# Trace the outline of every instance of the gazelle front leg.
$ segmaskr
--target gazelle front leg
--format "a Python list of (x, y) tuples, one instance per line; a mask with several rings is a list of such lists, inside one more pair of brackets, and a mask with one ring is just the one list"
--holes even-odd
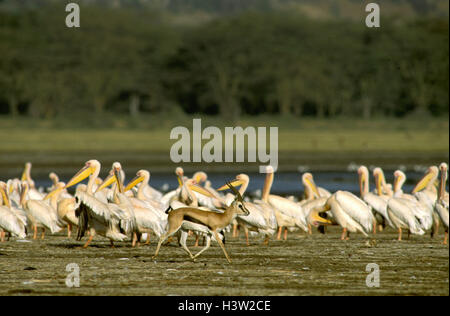
[(223, 243), (218, 234), (216, 231), (213, 231), (214, 236), (216, 239), (218, 243), (222, 249), (226, 257), (228, 262), (231, 263), (231, 260), (228, 255), (223, 244)]
[(208, 235), (206, 237), (206, 243), (205, 247), (196, 254), (193, 259), (197, 258), (200, 254), (207, 250), (210, 246), (211, 241), (211, 237), (212, 236)]

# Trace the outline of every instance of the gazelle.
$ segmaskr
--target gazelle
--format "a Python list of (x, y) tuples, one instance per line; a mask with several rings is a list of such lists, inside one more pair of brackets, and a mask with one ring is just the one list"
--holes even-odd
[[(230, 224), (237, 215), (242, 215), (246, 216), (250, 214), (245, 206), (244, 201), (240, 193), (229, 183), (226, 183), (235, 194), (235, 198), (231, 205), (227, 207), (223, 213), (202, 210), (192, 207), (184, 207), (173, 210), (169, 207), (166, 212), (168, 213), (168, 221), (169, 227), (167, 232), (161, 236), (153, 259), (157, 257), (162, 244), (166, 239), (179, 231), (184, 226), (183, 222), (189, 222), (206, 226), (209, 237), (213, 236), (222, 249), (229, 263), (231, 263), (231, 259), (230, 259), (218, 232)], [(208, 238), (206, 245), (200, 252), (193, 256), (184, 244), (183, 247), (188, 253), (193, 260), (208, 248), (210, 244)], [(181, 238), (182, 242), (186, 238)]]

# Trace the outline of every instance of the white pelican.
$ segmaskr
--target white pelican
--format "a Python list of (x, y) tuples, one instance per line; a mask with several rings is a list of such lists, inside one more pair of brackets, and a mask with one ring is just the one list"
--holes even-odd
[(376, 224), (384, 225), (383, 221), (387, 221), (390, 226), (394, 228), (393, 224), (390, 222), (389, 217), (387, 213), (387, 203), (390, 197), (386, 195), (382, 195), (383, 176), (374, 170), (376, 189), (377, 194), (370, 192), (369, 186), (369, 172), (366, 166), (359, 166), (358, 171), (360, 194), (361, 198), (372, 208), (376, 220), (374, 223), (373, 232), (376, 233)]
[(433, 210), (438, 197), (438, 191), (436, 185), (437, 180), (439, 173), (438, 167), (434, 166), (430, 166), (427, 171), (423, 178), (419, 181), (415, 187), (412, 192), (413, 194), (426, 209), (433, 218), (434, 226), (432, 223), (431, 236), (433, 238), (435, 234), (438, 234), (439, 226), (439, 217)]
[(68, 188), (80, 182), (89, 177), (88, 186), (77, 186), (75, 195), (76, 199), (80, 204), (75, 214), (79, 217), (79, 223), (77, 240), (81, 239), (88, 229), (90, 234), (88, 241), (82, 246), (86, 249), (96, 234), (103, 236), (109, 239), (112, 247), (114, 246), (114, 241), (123, 241), (127, 239), (127, 235), (122, 233), (123, 229), (132, 225), (134, 219), (129, 217), (129, 213), (121, 209), (118, 205), (102, 201), (95, 197), (93, 189), (96, 179), (100, 173), (101, 165), (99, 161), (95, 160), (88, 160), (85, 165), (67, 184), (65, 188)]
[[(246, 202), (246, 207), (250, 213), (246, 216), (237, 216), (236, 218), (237, 224), (241, 225), (244, 229), (247, 247), (249, 244), (248, 234), (249, 230), (256, 231), (261, 234), (265, 235), (265, 239), (264, 243), (267, 245), (270, 237), (274, 234), (277, 228), (277, 224), (275, 214), (273, 208), (269, 207), (265, 207), (263, 203), (256, 204), (250, 202)], [(247, 174), (238, 174), (235, 179), (229, 183), (234, 187), (240, 186), (239, 193), (244, 196), (250, 180)], [(216, 190), (221, 191), (230, 188), (227, 183), (225, 185)], [(234, 195), (231, 194), (233, 199), (234, 199)]]
[(441, 163), (439, 168), (441, 173), (441, 177), (439, 187), (438, 195), (438, 199), (435, 206), (435, 211), (438, 215), (444, 226), (445, 230), (445, 235), (444, 239), (443, 244), (447, 244), (448, 237), (449, 217), (449, 194), (445, 190), (447, 177), (447, 173), (448, 167), (446, 163)]
[[(287, 240), (287, 228), (300, 228), (307, 232), (309, 231), (307, 219), (308, 214), (305, 214), (301, 206), (298, 204), (286, 198), (271, 194), (270, 193), (274, 177), (273, 167), (269, 166), (266, 169), (266, 179), (263, 191), (262, 200), (272, 206), (275, 210), (275, 214), (278, 225), (278, 230), (277, 239), (281, 238), (282, 227), (285, 227), (284, 239)], [(320, 218), (317, 213), (317, 221), (326, 224), (330, 223), (327, 220)]]
[[(312, 217), (313, 213), (310, 211), (317, 209), (321, 209), (325, 205), (327, 198), (331, 196), (331, 193), (327, 190), (323, 188), (316, 185), (312, 173), (307, 172), (302, 175), (302, 182), (304, 189), (304, 197), (306, 198), (298, 202), (297, 202), (302, 208), (306, 216), (307, 221), (308, 225), (308, 230), (309, 234), (312, 234), (311, 226), (318, 227), (320, 232), (325, 233), (325, 225), (319, 225), (319, 222)], [(332, 218), (332, 214), (329, 212), (325, 212), (326, 216)]]
[[(164, 233), (167, 222), (167, 214), (165, 218), (147, 202), (138, 198), (131, 198), (123, 194), (133, 188), (138, 183), (144, 181), (149, 178), (149, 173), (145, 170), (141, 170), (137, 172), (137, 176), (124, 188), (121, 182), (120, 172), (121, 168), (119, 163), (114, 163), (110, 175), (106, 178), (101, 186), (96, 190), (101, 190), (115, 181), (116, 185), (114, 195), (116, 204), (124, 206), (128, 205), (129, 211), (132, 212), (135, 220), (135, 229), (133, 232), (132, 248), (140, 241), (141, 235), (145, 233), (149, 234), (153, 232), (159, 237)], [(138, 191), (138, 196), (142, 195), (144, 186), (141, 185)], [(150, 238), (147, 238), (146, 244), (150, 243)]]
[(29, 185), (27, 181), (22, 181), (22, 187), (21, 204), (29, 219), (34, 231), (33, 239), (37, 239), (37, 229), (38, 227), (42, 229), (41, 239), (44, 239), (45, 235), (45, 230), (49, 229), (52, 234), (61, 231), (63, 228), (63, 224), (59, 220), (57, 214), (57, 204), (58, 194), (49, 194), (42, 200), (26, 199), (28, 195), (29, 189)]
[(6, 184), (0, 182), (0, 195), (1, 199), (0, 208), (0, 235), (1, 233), (0, 241), (4, 242), (4, 235), (6, 231), (11, 235), (23, 239), (26, 237), (26, 217), (25, 217), (17, 211), (12, 208), (9, 199), (6, 189)]
[(422, 201), (417, 199), (415, 195), (403, 193), (402, 187), (404, 182), (406, 181), (406, 175), (400, 170), (396, 170), (394, 173), (394, 197), (403, 199), (405, 204), (408, 206), (418, 220), (423, 230), (427, 231), (432, 228), (433, 222), (433, 209), (434, 205), (425, 203)]
[(372, 232), (373, 226), (375, 219), (369, 206), (363, 201), (352, 193), (345, 191), (337, 191), (329, 197), (325, 206), (325, 210), (330, 210), (333, 215), (333, 219), (343, 228), (343, 232), (341, 236), (341, 240), (348, 239), (348, 233), (360, 231), (364, 236), (368, 237), (368, 233)]

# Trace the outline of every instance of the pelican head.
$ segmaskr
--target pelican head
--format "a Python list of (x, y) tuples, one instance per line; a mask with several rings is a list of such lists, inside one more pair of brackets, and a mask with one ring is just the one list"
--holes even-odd
[(384, 174), (381, 168), (378, 167), (373, 170), (373, 175), (375, 180), (376, 190), (378, 195), (381, 196), (383, 192), (382, 191), (382, 186), (385, 180), (384, 179)]
[(357, 172), (358, 172), (359, 181), (360, 191), (361, 195), (368, 193), (369, 189), (368, 187), (369, 179), (369, 172), (367, 167), (362, 165), (362, 166), (359, 167)]
[[(234, 180), (230, 181), (229, 184), (235, 187), (242, 185), (245, 183), (249, 184), (249, 176), (245, 174), (240, 174), (236, 176)], [(229, 189), (228, 183), (226, 184), (217, 189), (217, 191), (222, 191), (228, 189)]]
[(198, 184), (205, 182), (207, 179), (207, 174), (205, 172), (201, 171), (197, 172), (193, 175), (193, 178), (196, 182)]
[(55, 186), (59, 181), (59, 177), (55, 174), (57, 173), (51, 172), (49, 175), (49, 177), (52, 181)]
[(99, 161), (94, 159), (86, 162), (84, 167), (78, 171), (66, 185), (65, 188), (68, 188), (82, 181), (91, 175), (97, 172), (97, 174), (100, 170), (101, 165)]
[(403, 185), (406, 180), (406, 176), (404, 172), (400, 170), (396, 170), (394, 173), (394, 192), (396, 192), (400, 191)]
[(313, 193), (317, 195), (317, 197), (320, 197), (320, 194), (316, 185), (312, 174), (308, 172), (307, 172), (302, 175), (302, 182), (305, 187), (306, 188), (310, 189)]
[(55, 187), (57, 187), (54, 190), (47, 194), (44, 198), (44, 200), (50, 199), (54, 196), (59, 194), (65, 187), (65, 183), (63, 182), (58, 182)]
[(184, 171), (181, 167), (177, 167), (175, 171), (176, 176), (177, 174), (177, 178), (179, 185), (179, 187), (183, 186), (183, 183)]
[(434, 183), (434, 182), (437, 178), (439, 173), (439, 169), (435, 166), (430, 166), (432, 167), (429, 167), (425, 175), (417, 184), (411, 193), (415, 193), (420, 191), (427, 187), (430, 183)]
[(110, 171), (108, 175), (101, 184), (97, 187), (96, 192), (100, 191), (115, 182), (119, 184), (119, 191), (121, 192), (125, 192), (123, 191), (122, 182), (123, 175), (122, 172), (123, 172), (121, 164), (118, 162), (114, 162)]
[(146, 170), (139, 170), (136, 174), (135, 178), (132, 179), (125, 188), (124, 190), (125, 192), (128, 191), (135, 186), (140, 183), (144, 181), (144, 182), (148, 182), (148, 181), (150, 177), (150, 172)]

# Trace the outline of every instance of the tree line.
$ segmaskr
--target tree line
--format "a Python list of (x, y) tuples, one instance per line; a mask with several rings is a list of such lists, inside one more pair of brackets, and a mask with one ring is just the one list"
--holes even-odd
[(162, 113), (174, 111), (218, 115), (226, 119), (235, 119), (240, 115), (275, 114), (326, 118), (344, 116), (368, 118), (379, 116), (401, 117), (415, 113), (422, 115), (448, 115), (449, 54), (448, 47), (448, 18), (429, 17), (409, 19), (384, 18), (380, 29), (369, 29), (360, 21), (341, 19), (315, 19), (290, 10), (247, 10), (234, 14), (202, 19), (196, 14), (182, 16), (159, 9), (115, 8), (92, 5), (81, 6), (81, 28), (73, 29), (66, 28), (64, 7), (57, 3), (37, 8), (28, 8), (20, 10), (0, 10), (0, 114), (16, 117), (54, 118), (75, 113), (88, 113), (93, 116), (102, 116), (106, 114), (138, 116), (142, 113)]

